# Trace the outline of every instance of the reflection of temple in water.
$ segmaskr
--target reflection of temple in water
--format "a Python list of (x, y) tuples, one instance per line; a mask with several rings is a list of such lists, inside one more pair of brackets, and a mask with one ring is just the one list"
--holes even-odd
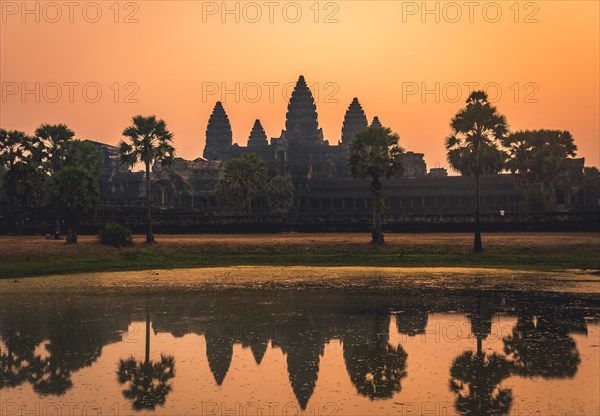
[[(404, 337), (425, 333), (429, 314), (451, 312), (467, 316), (471, 324), (471, 332), (478, 341), (477, 351), (470, 351), (453, 365), (453, 377), (465, 377), (461, 365), (481, 365), (483, 375), (489, 367), (502, 365), (511, 374), (522, 377), (571, 378), (576, 374), (581, 358), (571, 334), (586, 331), (585, 317), (595, 314), (584, 302), (537, 295), (529, 299), (507, 298), (504, 304), (499, 298), (464, 296), (407, 296), (389, 294), (376, 296), (332, 295), (325, 298), (317, 292), (306, 294), (279, 294), (277, 298), (269, 294), (242, 294), (183, 296), (176, 298), (147, 298), (154, 331), (170, 333), (178, 337), (191, 333), (203, 336), (206, 342), (206, 357), (216, 385), (225, 385), (232, 365), (233, 349), (236, 344), (250, 349), (257, 364), (263, 363), (268, 345), (282, 350), (286, 357), (289, 382), (301, 408), (306, 409), (318, 383), (319, 368), (326, 344), (335, 339), (341, 340), (347, 374), (357, 393), (373, 400), (386, 400), (399, 393), (406, 382), (411, 358), (401, 345), (391, 345), (390, 327)], [(61, 395), (73, 387), (72, 373), (95, 363), (105, 346), (122, 340), (131, 321), (144, 321), (146, 300), (131, 298), (96, 299), (74, 297), (67, 306), (43, 299), (2, 299), (1, 388), (12, 388), (29, 382), (40, 396)], [(494, 358), (480, 355), (479, 341), (484, 342), (490, 335), (492, 318), (499, 313), (516, 316), (517, 320), (512, 332), (503, 337), (504, 353)], [(485, 408), (509, 396), (489, 396), (480, 400), (458, 391), (457, 406), (477, 406)], [(481, 394), (494, 391), (490, 384)], [(510, 401), (504, 400), (501, 405), (510, 407)], [(464, 382), (471, 383), (476, 379), (468, 378)], [(40, 354), (40, 343), (45, 351)]]

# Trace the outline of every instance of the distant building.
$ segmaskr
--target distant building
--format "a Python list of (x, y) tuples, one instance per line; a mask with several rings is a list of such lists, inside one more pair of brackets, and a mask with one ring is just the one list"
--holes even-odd
[[(367, 182), (351, 178), (347, 164), (348, 148), (356, 133), (368, 126), (368, 119), (358, 99), (354, 98), (347, 109), (336, 145), (331, 145), (325, 138), (319, 125), (315, 102), (304, 77), (300, 76), (289, 101), (284, 129), (279, 136), (268, 139), (260, 120), (256, 119), (250, 130), (246, 147), (234, 144), (231, 125), (223, 104), (217, 101), (208, 122), (203, 157), (191, 161), (180, 158), (169, 168), (154, 166), (152, 172), (152, 195), (154, 206), (162, 211), (182, 210), (219, 216), (222, 210), (215, 193), (215, 187), (222, 174), (223, 162), (250, 152), (256, 154), (268, 162), (270, 176), (282, 175), (292, 179), (296, 192), (294, 206), (289, 217), (292, 221), (308, 222), (344, 221), (349, 223), (370, 217), (372, 205)], [(404, 172), (401, 178), (384, 180), (384, 192), (388, 200), (386, 218), (396, 218), (400, 220), (406, 216), (471, 214), (474, 206), (473, 178), (461, 176), (449, 176), (445, 168), (432, 168), (428, 174), (423, 153), (408, 152), (403, 156)], [(133, 172), (119, 164), (117, 147), (97, 142), (92, 142), (100, 148), (105, 163), (101, 183), (101, 196), (104, 209), (144, 208), (144, 175), (140, 172)], [(508, 214), (521, 212), (524, 207), (523, 190), (516, 186), (511, 174), (484, 176), (481, 181), (481, 212), (496, 215), (503, 209)], [(561, 176), (555, 186), (554, 205), (557, 210), (566, 212), (585, 208), (593, 200), (586, 197), (584, 186), (583, 159), (574, 159), (568, 172)], [(266, 212), (265, 198), (258, 197), (253, 203), (254, 212)], [(381, 126), (380, 118), (374, 117), (370, 126)]]
[(431, 168), (428, 174), (428, 176), (435, 177), (447, 177), (448, 175), (448, 173), (446, 169), (444, 168)]

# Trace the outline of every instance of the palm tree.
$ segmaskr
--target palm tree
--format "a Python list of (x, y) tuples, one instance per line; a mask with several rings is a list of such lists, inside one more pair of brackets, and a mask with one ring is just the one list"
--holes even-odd
[(15, 200), (19, 192), (19, 184), (25, 180), (30, 167), (28, 147), (32, 140), (26, 133), (14, 130), (8, 131), (0, 128), (0, 162), (2, 191), (5, 192), (9, 202), (9, 227), (16, 228), (15, 217)]
[(467, 105), (452, 118), (450, 125), (453, 131), (445, 140), (445, 146), (448, 152), (447, 157), (450, 166), (456, 171), (466, 176), (473, 176), (475, 180), (475, 232), (473, 252), (483, 252), (480, 229), (480, 176), (498, 173), (503, 167), (506, 154), (499, 147), (499, 142), (508, 133), (508, 127), (505, 117), (497, 112), (497, 109), (488, 102), (487, 94), (482, 91), (473, 91), (466, 101)]
[(81, 166), (68, 166), (61, 169), (52, 176), (49, 183), (48, 189), (51, 205), (54, 209), (66, 222), (68, 228), (66, 241), (69, 245), (77, 242), (77, 229), (80, 219), (93, 215), (100, 202), (99, 180), (89, 170)]
[(44, 145), (45, 150), (50, 172), (55, 172), (62, 167), (67, 157), (68, 145), (76, 134), (64, 124), (51, 125), (49, 124), (43, 124), (35, 131), (35, 135)]
[(397, 145), (399, 137), (388, 128), (380, 127), (370, 127), (357, 133), (355, 140), (350, 143), (350, 153), (348, 163), (352, 176), (361, 179), (371, 178), (370, 188), (373, 204), (373, 218), (372, 239), (373, 243), (384, 243), (381, 215), (385, 209), (385, 201), (382, 195), (382, 187), (381, 178), (388, 178), (400, 175), (403, 170), (402, 157), (403, 149)]
[(137, 361), (133, 356), (126, 359), (120, 359), (118, 365), (117, 376), (120, 384), (129, 384), (127, 389), (123, 390), (122, 394), (127, 399), (131, 400), (133, 409), (137, 411), (147, 409), (154, 410), (157, 405), (164, 406), (167, 396), (173, 388), (169, 382), (175, 375), (175, 366), (174, 357), (161, 354), (159, 362), (154, 362), (150, 360), (150, 317), (148, 301), (146, 301), (146, 325), (145, 358), (143, 362)]
[(238, 211), (245, 214), (250, 211), (253, 198), (265, 187), (268, 179), (268, 168), (266, 162), (260, 157), (254, 154), (246, 154), (239, 158), (235, 158), (228, 161), (225, 165), (222, 178), (217, 185), (217, 193), (221, 201), (231, 208), (234, 211)]
[(175, 152), (172, 142), (172, 135), (167, 129), (166, 123), (161, 119), (158, 121), (154, 115), (147, 117), (137, 115), (132, 118), (132, 125), (123, 131), (123, 136), (129, 138), (130, 142), (120, 141), (119, 152), (121, 162), (131, 167), (135, 166), (137, 163), (141, 162), (145, 165), (146, 187), (147, 217), (148, 228), (147, 231), (147, 242), (154, 242), (154, 237), (152, 228), (150, 182), (150, 169), (151, 165), (158, 162), (165, 166), (169, 165), (173, 161)]
[[(557, 130), (527, 130), (518, 131), (507, 136), (503, 139), (503, 144), (507, 149), (510, 159), (507, 160), (506, 167), (513, 175), (517, 184), (524, 188), (528, 201), (528, 207), (530, 211), (543, 211), (548, 200), (544, 190), (547, 184), (552, 192), (554, 182), (559, 175), (567, 171), (569, 167), (569, 161), (576, 155), (577, 147), (570, 132)], [(534, 204), (536, 193), (539, 204)]]

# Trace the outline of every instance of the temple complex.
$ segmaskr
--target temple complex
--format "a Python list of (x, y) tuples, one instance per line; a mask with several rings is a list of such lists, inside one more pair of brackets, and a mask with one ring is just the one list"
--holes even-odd
[[(294, 205), (289, 212), (288, 221), (298, 223), (333, 224), (369, 223), (372, 207), (367, 181), (352, 179), (347, 164), (349, 144), (358, 132), (368, 126), (368, 117), (357, 97), (348, 105), (340, 130), (340, 136), (331, 140), (335, 145), (326, 140), (320, 127), (315, 101), (304, 77), (299, 76), (287, 108), (285, 127), (279, 136), (268, 138), (258, 118), (251, 127), (245, 146), (238, 144), (241, 140), (234, 140), (231, 125), (225, 108), (221, 102), (216, 103), (208, 121), (203, 156), (191, 161), (178, 158), (169, 169), (154, 165), (152, 173), (152, 195), (155, 208), (166, 214), (186, 211), (193, 218), (192, 222), (220, 221), (225, 214), (216, 197), (215, 188), (221, 176), (225, 161), (252, 152), (267, 161), (270, 176), (281, 175), (291, 179), (295, 189)], [(387, 200), (386, 221), (399, 223), (414, 221), (441, 221), (470, 222), (474, 204), (472, 177), (449, 176), (445, 168), (435, 167), (428, 172), (423, 153), (408, 151), (403, 155), (404, 169), (402, 177), (384, 181), (384, 190)], [(119, 164), (117, 147), (92, 142), (101, 148), (104, 158), (104, 170), (101, 180), (101, 199), (107, 217), (122, 215), (123, 209), (130, 215), (131, 209), (144, 207), (143, 173), (130, 171)], [(523, 190), (519, 188), (510, 174), (499, 174), (481, 178), (481, 211), (485, 221), (485, 215), (496, 218), (500, 209), (509, 214), (521, 215), (525, 210)], [(581, 211), (598, 205), (598, 198), (584, 188), (583, 159), (572, 159), (570, 170), (560, 177), (555, 186), (554, 209), (559, 212)], [(265, 197), (259, 195), (252, 203), (253, 218), (269, 216)], [(383, 126), (376, 115), (371, 122), (370, 126)]]
[[(314, 177), (339, 178), (351, 178), (347, 165), (348, 146), (358, 132), (369, 126), (367, 117), (358, 99), (354, 98), (347, 108), (341, 128), (341, 138), (333, 140), (338, 145), (332, 145), (324, 138), (323, 131), (319, 126), (317, 109), (313, 96), (304, 77), (300, 76), (291, 95), (286, 114), (285, 128), (278, 137), (271, 138), (270, 144), (258, 118), (254, 123), (246, 146), (240, 146), (232, 140), (232, 131), (226, 111), (221, 102), (217, 102), (209, 119), (206, 134), (206, 143), (203, 156), (209, 160), (219, 160), (224, 161), (249, 153), (258, 154), (270, 164), (272, 172), (300, 181), (309, 174)], [(427, 171), (423, 153), (406, 152), (404, 159), (405, 168), (403, 177), (424, 177)], [(382, 127), (378, 117), (374, 117), (371, 125)]]

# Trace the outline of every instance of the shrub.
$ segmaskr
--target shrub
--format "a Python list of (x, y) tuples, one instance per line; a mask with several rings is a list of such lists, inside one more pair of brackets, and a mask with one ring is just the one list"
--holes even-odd
[(132, 241), (131, 230), (119, 224), (110, 223), (105, 225), (103, 229), (100, 232), (99, 237), (101, 244), (111, 245), (116, 248), (133, 245)]

